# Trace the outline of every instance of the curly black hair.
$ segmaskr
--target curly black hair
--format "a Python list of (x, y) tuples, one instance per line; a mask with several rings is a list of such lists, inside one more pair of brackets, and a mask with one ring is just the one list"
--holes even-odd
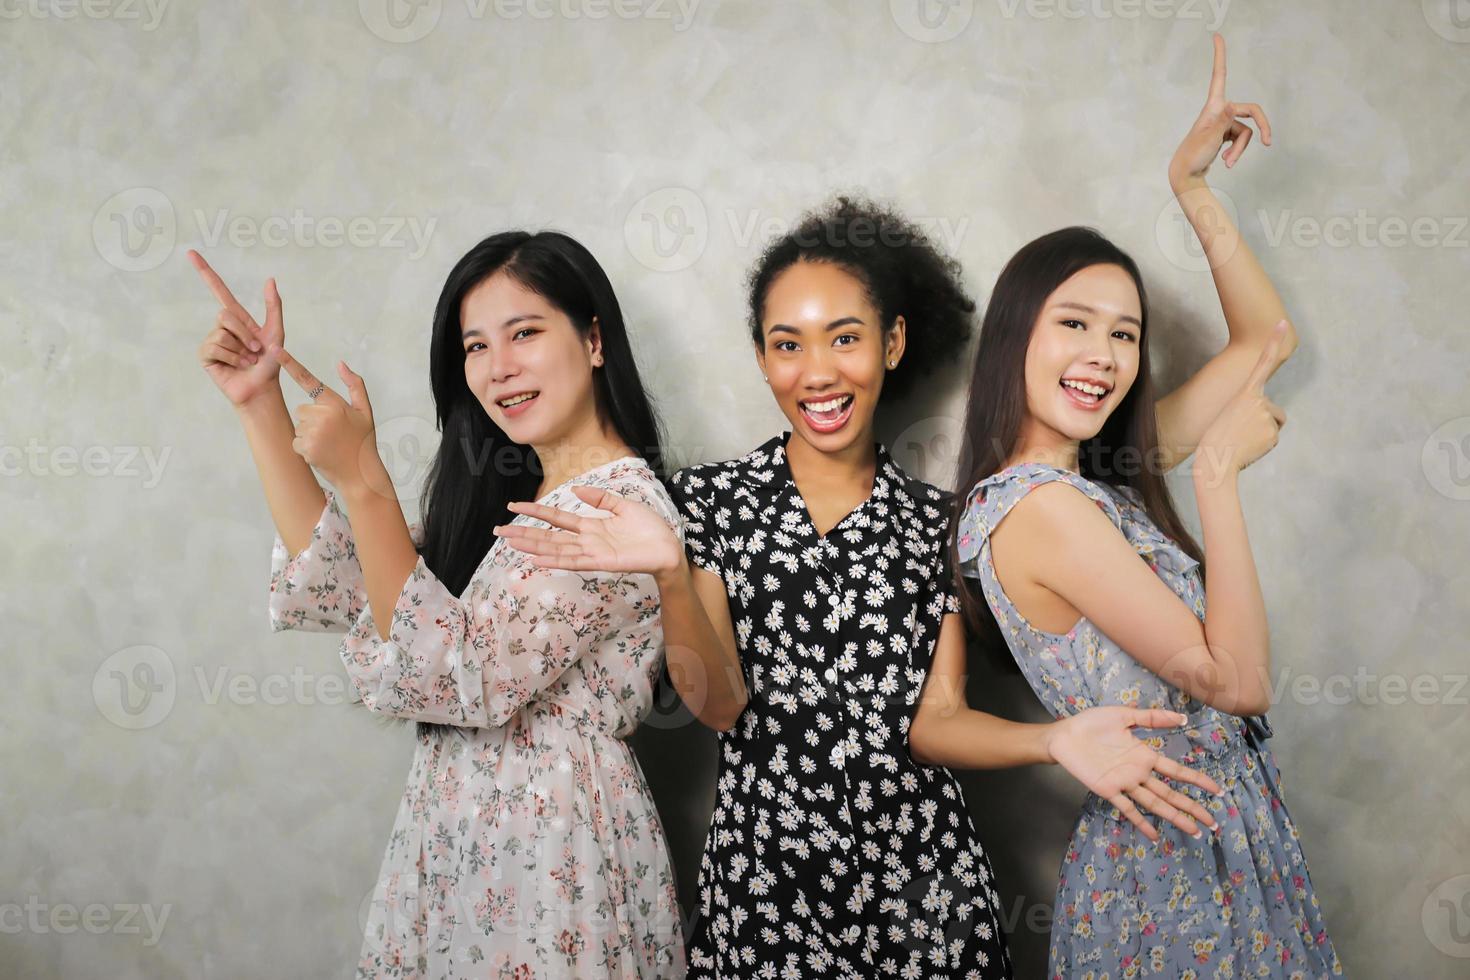
[(764, 342), (762, 323), (764, 305), (772, 284), (784, 270), (800, 261), (831, 262), (852, 273), (862, 283), (887, 332), (899, 315), (905, 318), (908, 342), (903, 360), (885, 377), (880, 400), (902, 396), (916, 381), (942, 363), (954, 361), (974, 332), (975, 301), (965, 291), (958, 262), (942, 252), (918, 226), (891, 209), (860, 197), (841, 195), (803, 216), (797, 227), (767, 247), (749, 275), (749, 324), (753, 343), (759, 348)]

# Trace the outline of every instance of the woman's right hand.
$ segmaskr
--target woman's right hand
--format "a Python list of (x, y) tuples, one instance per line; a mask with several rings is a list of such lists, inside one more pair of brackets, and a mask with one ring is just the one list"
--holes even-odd
[(236, 408), (242, 407), (258, 396), (273, 389), (279, 391), (279, 363), (267, 353), (271, 344), (285, 345), (281, 301), (273, 278), (267, 281), (265, 296), (267, 313), (264, 326), (258, 324), (199, 253), (191, 249), (187, 255), (221, 306), (215, 323), (198, 350), (201, 363), (205, 371)]
[(547, 522), (552, 529), (540, 529), (512, 523), (494, 528), (494, 534), (505, 539), (510, 546), (532, 555), (535, 565), (563, 570), (642, 573), (660, 576), (677, 572), (685, 560), (683, 546), (677, 534), (651, 506), (592, 486), (574, 485), (570, 489), (580, 499), (594, 508), (610, 512), (608, 517), (587, 517), (562, 509), (531, 502), (511, 502), (510, 511)]
[(1284, 411), (1264, 394), (1264, 385), (1278, 364), (1279, 349), (1286, 331), (1287, 321), (1282, 320), (1275, 327), (1245, 385), (1224, 407), (1202, 436), (1196, 452), (1196, 470), (1203, 469), (1207, 476), (1218, 479), (1241, 471), (1275, 447), (1286, 418)]

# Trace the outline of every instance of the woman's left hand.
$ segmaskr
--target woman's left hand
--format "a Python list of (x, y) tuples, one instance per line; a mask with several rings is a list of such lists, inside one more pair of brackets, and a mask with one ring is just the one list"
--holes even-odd
[(1091, 708), (1056, 722), (1047, 744), (1053, 759), (1098, 796), (1109, 801), (1150, 840), (1158, 841), (1159, 833), (1139, 812), (1139, 805), (1196, 837), (1200, 832), (1198, 823), (1216, 830), (1215, 821), (1201, 804), (1163, 782), (1159, 777), (1190, 783), (1218, 795), (1222, 791), (1212, 779), (1157, 752), (1132, 734), (1133, 727), (1173, 728), (1188, 722), (1186, 715), (1159, 709), (1137, 709), (1119, 706)]
[(364, 381), (342, 362), (338, 361), (338, 371), (350, 395), (350, 401), (324, 385), (316, 376), (279, 345), (273, 345), (267, 350), (313, 400), (299, 408), (292, 448), (320, 473), (345, 497), (369, 490), (395, 495), (377, 450), (373, 415)]
[(1257, 103), (1233, 102), (1227, 99), (1225, 92), (1226, 70), (1225, 41), (1217, 32), (1214, 36), (1214, 67), (1206, 102), (1199, 116), (1176, 151), (1169, 165), (1169, 178), (1173, 186), (1194, 179), (1202, 179), (1224, 145), (1230, 144), (1223, 156), (1228, 169), (1238, 161), (1255, 132), (1241, 120), (1248, 118), (1253, 120), (1260, 131), (1262, 143), (1271, 145), (1271, 126), (1262, 108)]

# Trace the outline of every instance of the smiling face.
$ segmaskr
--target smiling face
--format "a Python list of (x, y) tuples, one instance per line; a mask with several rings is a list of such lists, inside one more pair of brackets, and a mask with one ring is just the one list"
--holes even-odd
[(902, 357), (905, 331), (901, 316), (886, 334), (862, 282), (850, 272), (830, 262), (797, 261), (774, 279), (766, 295), (762, 312), (763, 344), (756, 357), (777, 401), (795, 433), (823, 453), (837, 453), (871, 439), (873, 418), (888, 362), (896, 362)]
[(1026, 431), (1022, 440), (1029, 448), (1042, 443), (1047, 448), (1070, 446), (1075, 455), (1076, 445), (1096, 435), (1136, 381), (1140, 364), (1141, 306), (1138, 290), (1131, 276), (1120, 265), (1098, 264), (1082, 269), (1063, 282), (1047, 298), (1032, 331), (1025, 362), (1027, 401)]
[(601, 360), (597, 322), (586, 336), (577, 330), (565, 313), (506, 273), (498, 272), (473, 287), (461, 302), (460, 317), (467, 384), (491, 418), (513, 442), (541, 449), (570, 440), (576, 433), (597, 430), (598, 416), (593, 382), (594, 360)]

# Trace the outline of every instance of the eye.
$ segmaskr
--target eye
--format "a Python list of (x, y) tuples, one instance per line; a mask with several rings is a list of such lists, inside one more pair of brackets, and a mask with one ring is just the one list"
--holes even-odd
[[(796, 343), (793, 341), (778, 341), (772, 346), (777, 350), (789, 352), (796, 347)], [(789, 348), (784, 345), (790, 345)]]
[(1060, 321), (1063, 325), (1080, 327), (1084, 329), (1086, 328), (1086, 324), (1079, 320), (1073, 319), (1067, 319)]
[(529, 327), (516, 331), (512, 338), (514, 340), (519, 339), (524, 334), (533, 335), (541, 331)]
[(1130, 331), (1124, 330), (1116, 330), (1113, 335), (1124, 340), (1137, 343), (1137, 338)]
[(465, 354), (473, 353), (477, 347), (482, 347), (485, 345), (481, 342), (475, 342), (465, 349)]
[(840, 344), (841, 341), (851, 340), (854, 344), (860, 339), (857, 334), (844, 334), (837, 337), (833, 344), (838, 344), (842, 346), (849, 346), (852, 344)]

